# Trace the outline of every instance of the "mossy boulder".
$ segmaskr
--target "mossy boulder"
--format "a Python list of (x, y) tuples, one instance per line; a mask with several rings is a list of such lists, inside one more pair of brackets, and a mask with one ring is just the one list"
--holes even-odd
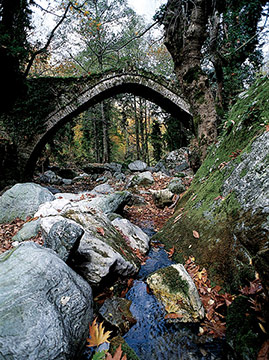
[(150, 275), (147, 279), (147, 283), (156, 297), (164, 306), (167, 313), (167, 317), (170, 321), (191, 322), (197, 322), (204, 318), (204, 310), (197, 290), (190, 276), (185, 269), (183, 265), (179, 264), (175, 264), (161, 269)]
[(209, 270), (211, 279), (232, 291), (238, 290), (239, 286), (252, 279), (254, 275), (253, 263), (262, 278), (265, 288), (269, 290), (268, 273), (263, 270), (268, 268), (268, 244), (269, 214), (268, 197), (269, 133), (266, 126), (269, 118), (269, 104), (268, 100), (269, 82), (267, 78), (258, 79), (251, 88), (240, 97), (229, 113), (225, 128), (217, 143), (209, 150), (209, 154), (196, 174), (191, 186), (178, 203), (175, 214), (155, 237), (165, 243), (168, 249), (175, 245), (175, 260), (180, 263), (187, 257), (191, 255), (195, 256), (197, 262)]

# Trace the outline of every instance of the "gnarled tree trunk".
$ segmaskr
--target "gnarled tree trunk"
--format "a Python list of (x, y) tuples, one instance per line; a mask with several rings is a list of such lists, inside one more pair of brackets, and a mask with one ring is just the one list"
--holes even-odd
[(172, 56), (175, 67), (175, 71), (182, 89), (184, 95), (191, 105), (194, 121), (195, 128), (197, 132), (198, 141), (200, 146), (202, 158), (205, 157), (207, 146), (215, 141), (217, 133), (216, 126), (217, 116), (214, 98), (210, 88), (208, 78), (201, 67), (202, 52), (201, 54), (202, 47), (206, 39), (208, 19), (212, 11), (212, 2), (207, 0), (195, 0), (191, 1), (183, 0), (168, 0), (163, 20), (162, 21), (165, 28), (165, 44)]

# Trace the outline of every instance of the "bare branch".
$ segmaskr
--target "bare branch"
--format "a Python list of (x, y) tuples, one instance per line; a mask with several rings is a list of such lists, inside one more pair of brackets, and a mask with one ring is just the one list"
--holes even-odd
[(46, 51), (48, 48), (55, 34), (55, 33), (61, 24), (62, 24), (66, 17), (68, 12), (71, 5), (71, 3), (69, 2), (65, 10), (65, 11), (60, 20), (53, 29), (50, 34), (44, 47), (32, 53), (31, 57), (28, 63), (27, 67), (25, 71), (24, 76), (27, 77), (35, 59), (38, 55)]

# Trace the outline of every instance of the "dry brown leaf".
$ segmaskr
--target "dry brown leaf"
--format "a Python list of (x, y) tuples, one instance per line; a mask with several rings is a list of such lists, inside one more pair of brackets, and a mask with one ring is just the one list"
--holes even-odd
[(193, 236), (196, 238), (200, 238), (200, 237), (199, 233), (195, 230), (193, 230)]
[(183, 315), (176, 313), (169, 313), (165, 315), (164, 319), (171, 319), (182, 318), (183, 316)]
[(258, 354), (257, 359), (258, 360), (268, 360), (269, 358), (269, 340), (268, 340), (264, 342)]
[(122, 353), (121, 346), (120, 344), (118, 348), (117, 348), (115, 353), (113, 357), (112, 356), (110, 353), (107, 353), (106, 356), (106, 360), (127, 360), (127, 358), (125, 354), (121, 359)]
[(96, 229), (98, 233), (100, 233), (103, 237), (105, 234), (105, 232), (103, 228), (101, 227), (97, 227)]
[(87, 347), (98, 346), (103, 343), (106, 342), (110, 343), (109, 342), (108, 339), (111, 333), (111, 331), (105, 331), (104, 327), (103, 326), (103, 322), (98, 325), (97, 322), (96, 324), (97, 319), (96, 317), (93, 322), (89, 327), (90, 338), (87, 338), (87, 341), (90, 343), (86, 345)]

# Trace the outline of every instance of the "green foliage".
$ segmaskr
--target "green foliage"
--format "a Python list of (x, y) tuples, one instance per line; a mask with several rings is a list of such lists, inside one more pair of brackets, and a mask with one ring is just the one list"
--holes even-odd
[(105, 351), (101, 351), (99, 352), (95, 352), (92, 358), (92, 360), (104, 360), (106, 355), (106, 352)]

